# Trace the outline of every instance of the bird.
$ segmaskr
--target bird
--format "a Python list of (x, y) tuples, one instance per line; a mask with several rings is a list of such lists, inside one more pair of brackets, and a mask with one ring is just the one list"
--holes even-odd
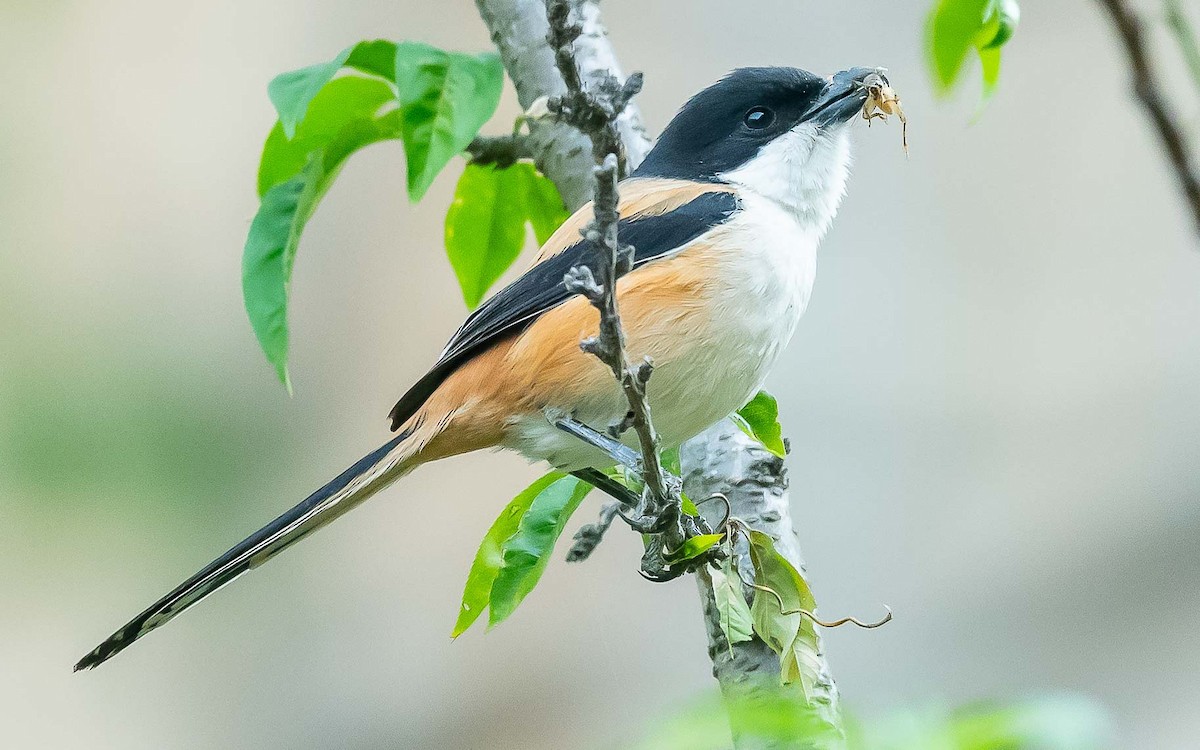
[[(740, 408), (756, 394), (791, 337), (812, 293), (818, 248), (844, 197), (850, 164), (849, 122), (862, 111), (868, 95), (864, 80), (883, 69), (856, 67), (825, 77), (792, 67), (739, 67), (688, 100), (667, 125), (641, 164), (619, 184), (619, 239), (635, 248), (632, 267), (615, 285), (631, 362), (651, 356), (655, 368), (646, 391), (663, 448), (677, 446)], [(607, 454), (553, 426), (545, 415), (556, 410), (588, 425), (606, 426), (623, 420), (629, 405), (608, 367), (579, 347), (580, 340), (596, 334), (600, 317), (586, 297), (569, 291), (563, 280), (569, 269), (587, 264), (596, 250), (580, 232), (593, 217), (590, 204), (579, 209), (544, 243), (529, 269), (470, 313), (428, 372), (401, 397), (389, 414), (395, 436), (279, 517), (232, 548), (127, 623), (78, 662), (75, 671), (99, 665), (229, 582), (339, 517), (424, 463), (485, 448), (505, 448), (568, 472), (613, 465)], [(636, 438), (628, 432), (622, 439), (633, 446)]]

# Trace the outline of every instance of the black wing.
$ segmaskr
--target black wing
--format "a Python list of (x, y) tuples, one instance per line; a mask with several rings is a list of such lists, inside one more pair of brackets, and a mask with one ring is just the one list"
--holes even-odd
[[(518, 279), (485, 301), (453, 336), (435, 365), (397, 402), (390, 415), (393, 431), (416, 413), (437, 387), (455, 370), (478, 351), (502, 337), (522, 330), (544, 313), (572, 297), (562, 282), (569, 268), (592, 262), (594, 252), (590, 243), (582, 240), (534, 266)], [(673, 253), (716, 226), (727, 221), (738, 208), (737, 196), (728, 191), (714, 191), (700, 195), (685, 205), (661, 215), (623, 219), (618, 223), (621, 243), (634, 245), (635, 250), (634, 268)]]

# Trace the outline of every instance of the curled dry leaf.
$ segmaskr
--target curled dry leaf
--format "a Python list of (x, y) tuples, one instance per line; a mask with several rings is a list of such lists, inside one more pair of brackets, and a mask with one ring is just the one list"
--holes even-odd
[(905, 154), (908, 155), (907, 134), (907, 120), (902, 108), (900, 99), (885, 77), (877, 73), (873, 73), (865, 78), (861, 85), (867, 89), (867, 98), (864, 104), (862, 114), (869, 124), (873, 119), (878, 118), (883, 119), (886, 123), (887, 115), (897, 115), (902, 125), (902, 142)]

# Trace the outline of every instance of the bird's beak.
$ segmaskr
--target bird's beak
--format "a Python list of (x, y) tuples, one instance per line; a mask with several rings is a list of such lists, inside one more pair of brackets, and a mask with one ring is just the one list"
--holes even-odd
[(804, 116), (802, 120), (819, 125), (834, 125), (846, 122), (863, 108), (868, 92), (863, 82), (869, 75), (876, 74), (880, 76), (886, 85), (887, 79), (883, 75), (881, 69), (857, 67), (839, 72), (832, 76), (816, 101)]

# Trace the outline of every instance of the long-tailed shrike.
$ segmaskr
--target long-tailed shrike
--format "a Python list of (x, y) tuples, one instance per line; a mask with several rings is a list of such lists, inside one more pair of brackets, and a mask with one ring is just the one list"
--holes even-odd
[[(634, 269), (618, 281), (618, 297), (631, 360), (652, 356), (655, 367), (647, 392), (664, 447), (676, 446), (742, 406), (757, 392), (794, 330), (808, 302), (814, 278), (817, 248), (839, 206), (849, 173), (848, 121), (861, 111), (868, 94), (861, 82), (876, 69), (853, 68), (826, 79), (796, 68), (742, 68), (691, 98), (671, 121), (644, 162), (620, 186), (620, 239), (636, 248)], [(567, 471), (612, 464), (604, 454), (549, 424), (546, 410), (570, 414), (584, 423), (603, 427), (622, 420), (628, 405), (607, 367), (579, 347), (580, 340), (596, 333), (599, 317), (585, 298), (569, 294), (562, 281), (567, 270), (590, 260), (592, 251), (579, 232), (592, 216), (585, 205), (546, 242), (531, 268), (470, 315), (426, 375), (402, 396), (390, 414), (396, 436), (297, 505), (205, 567), (116, 632), (78, 663), (76, 670), (96, 666), (211, 593), (357, 505), (423, 463), (484, 448), (504, 447)]]

